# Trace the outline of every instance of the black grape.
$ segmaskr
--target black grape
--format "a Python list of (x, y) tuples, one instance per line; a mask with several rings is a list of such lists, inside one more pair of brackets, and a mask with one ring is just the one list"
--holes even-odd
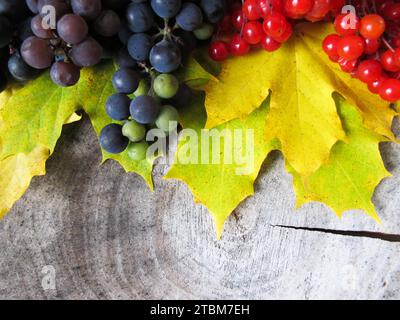
[(110, 124), (103, 128), (100, 134), (100, 144), (103, 149), (107, 152), (113, 154), (118, 154), (124, 151), (128, 146), (129, 142), (128, 138), (124, 137), (122, 133), (122, 126), (117, 124)]

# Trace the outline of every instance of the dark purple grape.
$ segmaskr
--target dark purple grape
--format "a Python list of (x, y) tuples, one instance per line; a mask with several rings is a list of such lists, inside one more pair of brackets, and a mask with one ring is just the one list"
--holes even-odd
[(141, 95), (143, 96), (136, 97), (131, 103), (130, 107), (130, 111), (132, 118), (136, 121), (141, 124), (151, 124), (155, 122), (160, 112), (161, 107), (158, 101), (154, 98), (150, 96), (146, 95)]
[(84, 41), (76, 45), (74, 45), (70, 52), (70, 57), (75, 64), (80, 67), (90, 67), (95, 65), (99, 63), (102, 58), (103, 50), (99, 43), (95, 40), (90, 37)]
[(54, 59), (54, 54), (52, 50), (49, 45), (48, 41), (33, 36), (28, 38), (22, 43), (21, 50), (21, 54), (25, 62), (32, 67), (38, 69), (45, 69), (51, 66)]
[(59, 36), (66, 42), (70, 44), (78, 44), (82, 42), (86, 38), (88, 34), (88, 26), (84, 19), (80, 16), (75, 14), (67, 14), (60, 19), (57, 24), (57, 31)]
[(117, 124), (110, 124), (103, 128), (100, 134), (100, 144), (103, 149), (107, 152), (113, 154), (117, 154), (121, 153), (127, 149), (129, 143), (129, 139), (122, 135), (122, 126)]
[(79, 67), (75, 66), (74, 64), (65, 62), (64, 61), (60, 61), (54, 63), (51, 68), (50, 73), (51, 78), (54, 82), (60, 86), (65, 87), (73, 86), (74, 85), (79, 81), (80, 77), (80, 71)]

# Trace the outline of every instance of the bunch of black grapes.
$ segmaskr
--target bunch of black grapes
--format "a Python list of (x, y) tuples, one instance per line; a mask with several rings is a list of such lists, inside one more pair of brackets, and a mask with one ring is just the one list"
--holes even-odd
[[(94, 66), (104, 58), (108, 57), (108, 48), (113, 46), (121, 26), (121, 20), (118, 11), (125, 7), (129, 1), (122, 0), (25, 0), (34, 15), (31, 21), (31, 30), (34, 35), (24, 40), (21, 46), (21, 56), (28, 65), (39, 70), (50, 68), (50, 74), (53, 81), (57, 84), (64, 87), (74, 85), (79, 81), (81, 68)], [(56, 18), (56, 24), (52, 26), (50, 18), (52, 12), (49, 8), (55, 8)]]
[(116, 93), (110, 96), (106, 104), (107, 115), (119, 123), (113, 123), (102, 129), (100, 136), (100, 143), (102, 148), (109, 153), (118, 154), (126, 151), (133, 160), (140, 161), (145, 159), (149, 145), (145, 138), (149, 129), (158, 128), (167, 136), (171, 131), (175, 130), (179, 117), (178, 109), (189, 103), (192, 93), (186, 85), (180, 83), (174, 74), (184, 63), (184, 58), (197, 46), (197, 42), (206, 40), (212, 37), (215, 27), (224, 17), (226, 6), (225, 0), (208, 0), (194, 1), (172, 0), (132, 0), (126, 8), (122, 27), (119, 33), (119, 37), (124, 46), (118, 54), (117, 61), (119, 68), (114, 75), (112, 80)]
[(19, 47), (23, 41), (31, 35), (30, 26), (29, 10), (24, 0), (0, 0), (0, 93), (5, 89), (10, 78), (19, 81), (26, 81), (31, 79), (37, 75), (37, 71), (27, 65), (22, 59), (19, 51)]

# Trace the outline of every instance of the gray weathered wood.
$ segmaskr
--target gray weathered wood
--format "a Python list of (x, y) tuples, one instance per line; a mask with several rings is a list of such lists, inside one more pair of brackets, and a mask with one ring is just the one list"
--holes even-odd
[[(202, 206), (193, 204), (192, 197), (185, 184), (160, 179), (165, 167), (156, 167), (156, 192), (150, 193), (144, 182), (134, 174), (125, 174), (118, 164), (110, 162), (99, 168), (100, 154), (95, 136), (87, 120), (67, 127), (54, 155), (48, 163), (48, 176), (35, 178), (29, 190), (0, 224), (0, 298), (63, 298), (74, 299), (110, 298), (155, 299), (220, 298), (298, 298), (302, 299), (323, 298), (400, 298), (400, 244), (370, 238), (335, 235), (326, 233), (278, 228), (273, 225), (282, 225), (347, 230), (368, 230), (400, 234), (400, 147), (392, 144), (381, 146), (388, 167), (394, 173), (393, 177), (384, 181), (377, 191), (374, 199), (384, 223), (380, 227), (364, 214), (347, 213), (342, 220), (338, 219), (322, 204), (310, 204), (298, 211), (294, 211), (295, 200), (290, 176), (285, 172), (281, 157), (277, 152), (268, 158), (256, 186), (257, 194), (243, 203), (228, 222), (221, 241), (216, 240), (211, 217)], [(42, 268), (53, 265), (56, 273), (56, 289), (44, 290)]]

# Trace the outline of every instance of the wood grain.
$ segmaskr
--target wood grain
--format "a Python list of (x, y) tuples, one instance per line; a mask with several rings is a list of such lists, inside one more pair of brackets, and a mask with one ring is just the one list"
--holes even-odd
[[(393, 144), (381, 145), (387, 166), (395, 175), (383, 182), (373, 198), (384, 224), (379, 226), (363, 214), (349, 213), (341, 220), (337, 219), (329, 209), (320, 204), (310, 204), (295, 212), (291, 177), (285, 172), (280, 154), (275, 152), (266, 161), (256, 187), (256, 195), (243, 203), (228, 222), (221, 241), (216, 240), (212, 220), (206, 209), (193, 203), (193, 198), (186, 186), (178, 182), (161, 180), (165, 167), (157, 166), (155, 178), (156, 190), (153, 194), (136, 174), (125, 174), (118, 164), (109, 162), (99, 167), (100, 157), (96, 138), (87, 119), (67, 127), (54, 155), (47, 164), (48, 176), (35, 178), (29, 190), (0, 224), (0, 298), (57, 299), (198, 299), (235, 298), (258, 299), (297, 298), (302, 299), (325, 298), (329, 299), (400, 298), (400, 244), (366, 237), (345, 236), (314, 231), (280, 228), (275, 225), (344, 230), (364, 230), (400, 234), (400, 147)], [(42, 286), (42, 268), (51, 265), (55, 271), (56, 288), (48, 290)]]

